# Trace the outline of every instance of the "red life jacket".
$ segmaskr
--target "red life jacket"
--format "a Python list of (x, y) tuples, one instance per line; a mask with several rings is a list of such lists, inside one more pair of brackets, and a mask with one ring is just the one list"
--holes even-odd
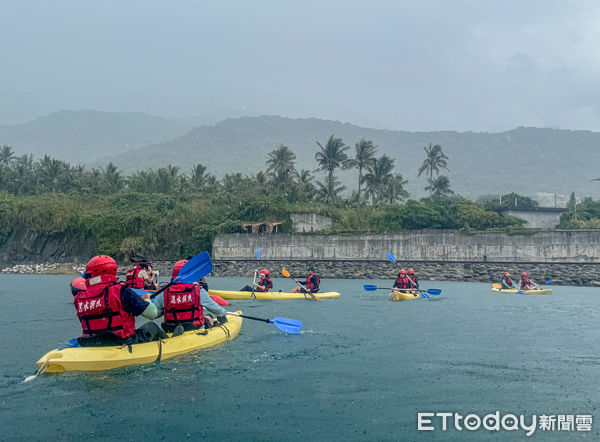
[(164, 295), (164, 322), (167, 324), (177, 325), (183, 322), (191, 322), (194, 326), (198, 328), (204, 325), (205, 320), (203, 312), (203, 308), (200, 301), (200, 286), (192, 284), (186, 284), (178, 283), (165, 290)]
[(502, 287), (503, 289), (508, 288), (513, 288), (513, 283), (511, 279), (509, 278), (504, 278), (503, 281)]
[[(308, 277), (306, 281), (306, 289), (311, 292), (318, 292), (319, 290), (320, 283), (320, 279), (316, 273), (312, 272)], [(317, 279), (317, 284), (313, 284), (312, 280), (311, 279), (314, 275)]]
[(118, 284), (115, 276), (106, 275), (92, 278), (86, 281), (87, 290), (79, 292), (75, 297), (74, 303), (78, 317), (81, 323), (83, 331), (82, 337), (95, 335), (106, 332), (111, 332), (123, 339), (130, 337), (135, 331), (135, 317), (126, 312), (123, 308), (120, 296), (122, 285)]
[(263, 286), (266, 288), (262, 289), (261, 289), (257, 287), (256, 291), (263, 292), (268, 292), (273, 286), (272, 282), (268, 276), (259, 281), (258, 284), (259, 286)]
[(524, 289), (530, 289), (531, 283), (532, 282), (528, 279), (522, 279), (521, 282), (521, 287), (519, 287), (523, 290)]
[(144, 269), (140, 266), (134, 266), (126, 275), (126, 286), (137, 289), (144, 289), (144, 279), (138, 276), (139, 272)]
[(412, 284), (410, 283), (409, 278), (405, 276), (404, 278), (398, 277), (394, 284), (394, 288), (405, 289), (407, 289), (412, 288)]

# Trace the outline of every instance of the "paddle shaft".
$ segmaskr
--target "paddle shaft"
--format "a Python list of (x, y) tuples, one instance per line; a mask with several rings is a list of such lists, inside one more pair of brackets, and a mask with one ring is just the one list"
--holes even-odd
[(228, 314), (241, 317), (243, 318), (261, 321), (264, 322), (269, 323), (272, 321), (269, 319), (259, 318), (241, 314), (235, 312), (231, 312), (227, 311), (227, 315)]
[(157, 295), (161, 293), (174, 284), (174, 282), (169, 282), (168, 284), (162, 287), (157, 291), (153, 293), (150, 297), (150, 299), (152, 299), (156, 297)]

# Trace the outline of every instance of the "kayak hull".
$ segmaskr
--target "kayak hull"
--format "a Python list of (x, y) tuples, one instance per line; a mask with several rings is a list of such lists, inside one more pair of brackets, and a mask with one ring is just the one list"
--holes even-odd
[(228, 322), (223, 325), (206, 330), (206, 335), (204, 329), (188, 331), (177, 337), (171, 337), (158, 341), (131, 345), (131, 352), (127, 346), (91, 347), (74, 347), (52, 350), (37, 361), (37, 367), (44, 372), (55, 373), (70, 371), (96, 371), (157, 362), (194, 351), (214, 346), (233, 339), (238, 336), (242, 323), (242, 317), (228, 315)]
[[(312, 295), (306, 293), (276, 292), (254, 292), (254, 298), (261, 300), (275, 300), (298, 299), (313, 299)], [(252, 292), (238, 291), (212, 290), (212, 289), (207, 292), (211, 295), (221, 296), (224, 299), (236, 299), (238, 300), (251, 299)], [(336, 292), (318, 292), (313, 295), (322, 299), (332, 299), (339, 298), (340, 293)]]
[(394, 291), (390, 293), (389, 298), (390, 300), (395, 301), (412, 300), (421, 298), (421, 296), (418, 292), (413, 294), (414, 293), (406, 293), (395, 291)]
[[(541, 289), (539, 290), (524, 290), (522, 294), (544, 295), (547, 295), (552, 294), (552, 289)], [(518, 292), (520, 290), (514, 289), (501, 289), (493, 287), (492, 290), (493, 291), (501, 293), (511, 293), (513, 294)]]

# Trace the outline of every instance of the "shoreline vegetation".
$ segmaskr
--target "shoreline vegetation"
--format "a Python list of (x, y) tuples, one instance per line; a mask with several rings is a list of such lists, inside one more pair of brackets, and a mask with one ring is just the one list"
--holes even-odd
[[(104, 168), (87, 170), (46, 156), (36, 162), (31, 155), (15, 157), (10, 146), (0, 147), (0, 252), (20, 230), (25, 239), (36, 234), (70, 239), (73, 244), (86, 244), (88, 248), (76, 255), (70, 250), (63, 250), (60, 261), (67, 261), (72, 256), (86, 257), (93, 254), (107, 254), (124, 263), (133, 254), (143, 255), (153, 260), (174, 260), (205, 250), (211, 252), (213, 239), (220, 234), (239, 232), (243, 223), (281, 222), (280, 233), (289, 233), (292, 228), (290, 214), (299, 212), (325, 215), (332, 219), (332, 227), (318, 235), (347, 235), (425, 230), (455, 230), (465, 234), (480, 232), (502, 232), (510, 234), (527, 234), (523, 219), (500, 215), (501, 209), (508, 207), (536, 207), (537, 202), (525, 196), (510, 194), (481, 197), (475, 202), (453, 193), (448, 177), (439, 173), (447, 169), (448, 158), (439, 145), (424, 146), (425, 157), (419, 168), (428, 197), (413, 200), (404, 189), (405, 181), (400, 173), (394, 170), (394, 160), (386, 155), (377, 157), (374, 143), (364, 139), (356, 142), (352, 154), (342, 140), (333, 136), (322, 143), (316, 141), (316, 170), (295, 170), (295, 155), (289, 147), (280, 145), (267, 155), (264, 170), (246, 175), (239, 173), (226, 174), (220, 181), (199, 163), (186, 172), (170, 165), (156, 170), (144, 170), (125, 177), (113, 163)], [(559, 224), (560, 228), (600, 228), (600, 202), (587, 198), (579, 202), (572, 196)], [(42, 246), (34, 241), (18, 251), (20, 238), (0, 255), (0, 261), (10, 265), (24, 262), (53, 261), (56, 255), (36, 257)], [(357, 173), (356, 190), (352, 191), (340, 185), (335, 173), (342, 168), (355, 169)]]

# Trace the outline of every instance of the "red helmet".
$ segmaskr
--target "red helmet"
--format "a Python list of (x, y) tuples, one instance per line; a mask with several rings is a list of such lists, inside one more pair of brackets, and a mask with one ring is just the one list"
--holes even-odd
[(525, 272), (524, 272), (520, 275), (523, 277), (527, 277), (527, 273)]
[(184, 265), (189, 261), (187, 260), (180, 260), (175, 263), (172, 273), (172, 279), (176, 278), (178, 276), (179, 272)]
[(398, 272), (399, 276), (401, 274), (406, 274), (406, 271), (403, 269), (402, 269)]
[(413, 271), (415, 270), (411, 268), (411, 270), (410, 268), (407, 272), (407, 274), (412, 274), (416, 273)]
[(505, 271), (504, 276), (510, 276), (510, 275), (507, 271), (506, 273)]
[(86, 273), (92, 277), (99, 276), (105, 274), (116, 276), (117, 272), (117, 264), (115, 260), (109, 256), (105, 255), (100, 255), (92, 258), (87, 264), (86, 269)]
[(80, 291), (84, 291), (87, 289), (86, 282), (85, 278), (84, 278), (80, 276), (72, 280), (70, 284), (71, 289), (73, 296), (76, 296)]
[(269, 275), (269, 271), (266, 269), (264, 269), (260, 271), (261, 274), (265, 274), (267, 276)]

